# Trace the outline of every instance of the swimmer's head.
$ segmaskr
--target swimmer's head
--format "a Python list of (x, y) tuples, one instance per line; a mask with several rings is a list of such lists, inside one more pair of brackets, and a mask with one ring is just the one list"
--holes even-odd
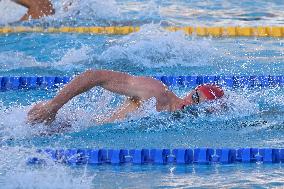
[(207, 101), (218, 99), (224, 96), (224, 92), (219, 86), (212, 84), (204, 84), (198, 86), (192, 91), (184, 98), (185, 103), (185, 107), (187, 105), (198, 104), (202, 102)]

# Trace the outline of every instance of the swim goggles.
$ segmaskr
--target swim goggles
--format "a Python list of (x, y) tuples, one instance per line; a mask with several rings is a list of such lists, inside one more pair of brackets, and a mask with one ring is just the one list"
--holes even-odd
[(194, 91), (196, 92), (192, 94), (192, 101), (196, 104), (198, 104), (200, 101), (200, 97), (197, 91), (197, 90)]

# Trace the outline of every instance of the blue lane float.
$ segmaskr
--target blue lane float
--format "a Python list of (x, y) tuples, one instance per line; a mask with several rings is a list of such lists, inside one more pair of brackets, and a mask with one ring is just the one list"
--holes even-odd
[(267, 87), (276, 87), (278, 86), (283, 87), (284, 85), (284, 76), (176, 76), (178, 77), (172, 76), (154, 76), (154, 78), (155, 78), (162, 81), (165, 85), (170, 86), (195, 87), (194, 86), (206, 83), (218, 84), (219, 85), (232, 88), (245, 88), (260, 87), (258, 88)]
[(55, 88), (61, 85), (68, 83), (71, 79), (71, 77), (57, 77), (47, 76), (45, 77), (0, 77), (0, 81), (1, 85), (0, 90), (3, 91), (11, 90), (28, 89), (47, 88)]
[(58, 163), (62, 163), (74, 165), (89, 164), (89, 165), (110, 164), (116, 165), (121, 164), (161, 164), (214, 164), (218, 163), (220, 164), (243, 163), (284, 163), (284, 149), (268, 148), (249, 148), (231, 149), (227, 148), (217, 149), (206, 148), (186, 149), (180, 148), (178, 149), (132, 149), (130, 150), (124, 149), (59, 149), (55, 150), (51, 149), (37, 150), (38, 156), (29, 158), (27, 162), (29, 164), (40, 164), (45, 163), (47, 157), (48, 158)]
[[(271, 87), (284, 87), (284, 76), (154, 76), (152, 77), (161, 81), (168, 86), (189, 87), (191, 88), (201, 84), (208, 83), (216, 84), (220, 85), (224, 87), (233, 88), (252, 88), (256, 87), (260, 88)], [(40, 77), (34, 76), (36, 77), (0, 77), (0, 84), (1, 82), (0, 90), (3, 91), (11, 90), (28, 89), (39, 89), (37, 88), (46, 89), (55, 88), (65, 84), (69, 82), (73, 77), (63, 77), (57, 76), (59, 77), (50, 76)]]

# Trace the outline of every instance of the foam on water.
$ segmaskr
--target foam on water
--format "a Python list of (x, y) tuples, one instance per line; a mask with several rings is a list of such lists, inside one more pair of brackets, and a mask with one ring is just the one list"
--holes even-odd
[(59, 60), (44, 61), (40, 61), (36, 60), (36, 58), (31, 55), (28, 55), (23, 52), (19, 51), (11, 52), (13, 51), (1, 52), (0, 55), (0, 60), (2, 63), (0, 69), (0, 71), (9, 71), (17, 69), (30, 68), (30, 67), (45, 68), (47, 67), (52, 68), (63, 71), (77, 68), (81, 68), (82, 66), (90, 64), (90, 54), (93, 50), (88, 46), (83, 45), (82, 47), (78, 48), (70, 48), (66, 50), (55, 50), (54, 54), (58, 56), (60, 56)]
[[(178, 2), (162, 2), (153, 0), (149, 1), (136, 2), (108, 0), (106, 1), (93, 0), (87, 1), (63, 0), (53, 0), (52, 2), (56, 11), (55, 15), (31, 22), (37, 22), (42, 23), (47, 22), (48, 24), (53, 23), (81, 24), (85, 25), (96, 24), (121, 24), (125, 25), (134, 24), (134, 25), (155, 22), (155, 23), (162, 22), (167, 25), (217, 25), (243, 25), (281, 25), (283, 22), (283, 4), (276, 1), (264, 1), (258, 2), (259, 6), (257, 6), (247, 0), (240, 4), (233, 1), (224, 3), (202, 1)], [(24, 7), (16, 5), (8, 0), (1, 0), (1, 6), (6, 9), (0, 11), (4, 14), (0, 17), (0, 23), (5, 24), (17, 21), (21, 18), (26, 11)]]
[(25, 53), (21, 52), (15, 52), (10, 51), (6, 52), (0, 52), (0, 60), (2, 63), (0, 69), (2, 71), (8, 71), (13, 69), (29, 67), (40, 66), (44, 66), (44, 64), (38, 64), (40, 63), (36, 61), (34, 57), (26, 55)]
[[(189, 37), (180, 32), (169, 32), (162, 29), (160, 25), (149, 24), (142, 27), (141, 31), (126, 36), (114, 37), (91, 37), (87, 39), (77, 39), (72, 35), (64, 35), (69, 42), (61, 45), (48, 43), (48, 47), (43, 49), (43, 42), (48, 41), (57, 40), (58, 36), (51, 35), (41, 36), (35, 36), (40, 38), (37, 42), (40, 44), (37, 50), (40, 54), (31, 54), (23, 50), (5, 51), (0, 54), (0, 61), (4, 63), (0, 70), (7, 71), (19, 68), (36, 66), (40, 68), (48, 67), (52, 69), (71, 72), (75, 70), (80, 71), (90, 68), (98, 68), (111, 69), (137, 73), (150, 68), (166, 73), (172, 71), (174, 75), (176, 70), (170, 69), (183, 67), (181, 74), (212, 74), (239, 75), (244, 73), (248, 75), (272, 75), (281, 74), (282, 65), (280, 60), (277, 60), (281, 57), (282, 41), (274, 43), (275, 47), (264, 59), (258, 60), (259, 54), (268, 51), (262, 47), (260, 52), (250, 53), (246, 52), (261, 45), (262, 41), (254, 40), (253, 44), (245, 45), (245, 39), (225, 39), (227, 40), (204, 38), (200, 38), (193, 36)], [(19, 36), (20, 40), (7, 45), (11, 38), (4, 39), (2, 44), (15, 48), (14, 43), (19, 42), (23, 43), (26, 40), (31, 40), (31, 36)], [(271, 66), (264, 69), (267, 65), (269, 60)], [(264, 42), (271, 44), (268, 40)], [(97, 40), (99, 44), (96, 44)]]
[(79, 69), (88, 65), (91, 63), (92, 63), (92, 56), (91, 54), (93, 51), (91, 47), (85, 45), (79, 48), (72, 48), (67, 50), (59, 61), (51, 63), (53, 67), (62, 71), (66, 70), (67, 71), (71, 69), (75, 69), (77, 68)]
[[(277, 102), (270, 101), (270, 104), (263, 105), (262, 98), (272, 99), (276, 97), (269, 97), (264, 93), (262, 97), (258, 94), (263, 93), (262, 89), (258, 92), (252, 93), (248, 91), (242, 93), (225, 90), (226, 97), (214, 102), (203, 103), (198, 106), (193, 106), (191, 112), (185, 112), (177, 113), (157, 112), (155, 108), (156, 102), (154, 98), (147, 101), (136, 111), (129, 114), (125, 120), (114, 123), (115, 129), (116, 125), (120, 129), (136, 129), (138, 124), (139, 131), (152, 131), (159, 132), (164, 130), (173, 129), (183, 130), (193, 126), (187, 123), (191, 123), (196, 126), (205, 123), (206, 128), (206, 123), (211, 124), (216, 122), (221, 123), (227, 123), (248, 118), (254, 116), (269, 115), (271, 111), (280, 115), (283, 110), (283, 100), (280, 95)], [(80, 132), (90, 127), (98, 127), (96, 121), (111, 115), (114, 110), (124, 102), (123, 98), (100, 88), (95, 88), (89, 92), (74, 98), (60, 110), (54, 123), (48, 126), (43, 124), (39, 124), (32, 126), (26, 123), (26, 115), (31, 106), (10, 105), (8, 106), (1, 105), (0, 109), (1, 123), (1, 136), (2, 142), (15, 139), (19, 140), (41, 135), (53, 135), (57, 133), (76, 132)], [(271, 125), (281, 124), (281, 120), (274, 120), (276, 122)], [(98, 126), (104, 130), (103, 125)], [(270, 126), (266, 124), (264, 127)]]
[[(187, 114), (184, 118), (177, 119), (171, 117), (171, 113), (159, 113), (154, 110), (155, 106), (155, 99), (151, 99), (143, 106), (133, 114), (130, 114), (125, 121), (118, 122), (114, 123), (112, 127), (105, 128), (107, 125), (101, 125), (97, 133), (93, 133), (88, 130), (94, 138), (88, 139), (81, 135), (87, 127), (97, 127), (91, 120), (94, 114), (100, 115), (104, 115), (114, 107), (119, 105), (124, 101), (111, 93), (99, 88), (75, 98), (60, 110), (57, 119), (54, 124), (48, 129), (43, 125), (38, 124), (32, 127), (25, 123), (26, 114), (30, 106), (26, 106), (12, 105), (8, 106), (1, 105), (0, 115), (3, 119), (1, 125), (1, 136), (2, 142), (0, 150), (0, 181), (3, 187), (8, 188), (34, 188), (40, 186), (40, 188), (92, 188), (95, 184), (91, 182), (101, 179), (102, 184), (106, 181), (102, 178), (102, 174), (108, 176), (114, 173), (112, 169), (110, 174), (108, 169), (98, 173), (90, 172), (82, 167), (75, 169), (66, 165), (52, 162), (49, 158), (43, 156), (35, 155), (35, 151), (32, 146), (30, 150), (21, 145), (31, 144), (24, 141), (35, 140), (39, 133), (53, 134), (58, 131), (63, 133), (55, 144), (52, 139), (45, 136), (47, 141), (51, 140), (48, 144), (53, 148), (71, 145), (78, 146), (82, 139), (87, 145), (94, 146), (100, 140), (107, 142), (112, 140), (112, 137), (116, 139), (115, 144), (119, 145), (121, 141), (129, 140), (129, 137), (143, 134), (146, 134), (141, 136), (150, 144), (139, 144), (139, 146), (151, 145), (151, 142), (155, 143), (157, 139), (161, 144), (165, 139), (161, 133), (173, 133), (172, 137), (176, 137), (173, 131), (182, 131), (178, 134), (178, 138), (167, 138), (167, 140), (175, 140), (175, 143), (181, 144), (179, 140), (187, 135), (194, 137), (188, 139), (186, 146), (190, 143), (195, 144), (201, 144), (199, 140), (204, 138), (211, 131), (213, 136), (207, 136), (206, 140), (210, 141), (215, 139), (214, 132), (223, 129), (219, 133), (232, 137), (231, 141), (221, 139), (223, 145), (236, 145), (234, 139), (242, 140), (239, 134), (246, 137), (252, 137), (250, 136), (264, 130), (270, 125), (262, 124), (245, 128), (237, 131), (233, 129), (236, 125), (226, 125), (227, 128), (222, 128), (221, 123), (227, 123), (234, 122), (243, 118), (260, 114), (259, 103), (262, 98), (274, 99), (271, 95), (274, 90), (259, 90), (254, 93), (244, 90), (233, 92), (226, 90), (226, 98), (212, 103), (205, 103), (197, 108), (198, 117)], [(26, 164), (27, 158), (36, 156), (44, 159), (46, 163), (38, 166), (31, 166)], [(210, 114), (205, 114), (204, 109), (222, 105), (224, 102), (230, 107), (224, 111), (215, 111)], [(23, 140), (17, 147), (9, 147), (5, 141), (10, 140)], [(281, 145), (283, 141), (275, 141), (271, 137), (267, 144), (274, 145), (276, 144)], [(58, 126), (66, 122), (69, 128), (63, 128), (58, 130)], [(280, 95), (280, 100), (275, 103), (283, 107), (283, 102)], [(78, 139), (72, 135), (67, 133), (79, 133)], [(194, 179), (199, 180), (201, 176), (194, 174)], [(96, 138), (98, 134), (102, 134), (104, 138)], [(188, 92), (178, 91), (182, 96)], [(129, 175), (129, 171), (134, 171), (129, 169), (124, 176)], [(155, 139), (151, 138), (151, 134), (155, 135)], [(115, 138), (118, 135), (124, 139)], [(131, 145), (135, 139), (132, 139), (132, 143), (123, 145)], [(198, 183), (202, 186), (205, 182), (201, 181), (203, 182)], [(230, 134), (226, 134), (226, 129)], [(121, 134), (126, 132), (126, 136)], [(275, 124), (279, 124), (277, 120)], [(280, 92), (276, 90), (275, 93)]]
[[(66, 0), (62, 1), (56, 0), (52, 2), (55, 11), (55, 15), (51, 15), (46, 17), (44, 17), (38, 20), (32, 20), (27, 22), (41, 23), (50, 22), (58, 23), (56, 22), (61, 21), (72, 21), (85, 20), (87, 23), (89, 19), (98, 23), (104, 22), (105, 23), (111, 22), (115, 20), (123, 20), (119, 7), (116, 2), (117, 1), (112, 0), (100, 1), (98, 0), (82, 1)], [(23, 6), (17, 4), (9, 0), (0, 0), (0, 24), (10, 24), (19, 21), (22, 16), (27, 12), (27, 8)]]
[(211, 39), (197, 39), (194, 37), (187, 37), (183, 32), (169, 32), (162, 29), (160, 25), (149, 24), (142, 27), (140, 31), (132, 34), (115, 39), (112, 38), (106, 41), (106, 45), (101, 48), (104, 50), (98, 50), (97, 45), (83, 45), (78, 49), (69, 49), (61, 59), (60, 61), (53, 63), (53, 65), (68, 65), (72, 68), (78, 67), (78, 63), (82, 63), (81, 66), (98, 68), (105, 67), (112, 69), (123, 68), (124, 72), (126, 67), (130, 70), (140, 70), (144, 68), (167, 68), (184, 66), (189, 68), (194, 67), (200, 67), (209, 66), (216, 67), (215, 59), (223, 54), (222, 50), (215, 47)]
[(115, 41), (108, 49), (103, 52), (99, 58), (102, 61), (108, 61), (114, 63), (124, 61), (128, 61), (132, 64), (143, 66), (148, 68), (167, 67), (186, 66), (191, 67), (209, 65), (214, 65), (214, 59), (217, 55), (217, 51), (210, 39), (200, 39), (196, 40), (195, 38), (188, 39), (183, 32), (167, 32), (158, 25), (149, 24), (151, 25), (144, 25), (140, 31), (123, 37)]
[[(149, 132), (160, 132), (168, 130), (184, 130), (192, 128), (198, 129), (200, 124), (203, 126), (202, 130), (216, 123), (222, 123), (226, 122), (228, 123), (234, 120), (240, 120), (243, 118), (259, 114), (260, 112), (258, 104), (250, 99), (244, 98), (244, 96), (231, 91), (225, 91), (226, 96), (219, 100), (212, 102), (204, 102), (197, 106), (193, 106), (185, 111), (178, 111), (173, 113), (163, 112), (159, 113), (155, 111), (155, 101), (150, 101), (147, 106), (144, 107), (142, 116), (133, 116), (128, 119), (134, 125), (128, 124), (120, 124), (120, 126), (124, 125), (124, 127), (133, 128), (137, 128), (137, 125), (139, 125), (139, 130)], [(234, 125), (228, 125), (228, 127), (234, 127)]]
[[(132, 1), (125, 3), (119, 5), (121, 14), (122, 13), (126, 13), (124, 14), (123, 14), (125, 18), (124, 19), (131, 23), (131, 21), (135, 23), (137, 22), (148, 23), (153, 23), (160, 22), (161, 20), (160, 11), (160, 7), (161, 3), (157, 3), (153, 0), (149, 0), (151, 1), (146, 1), (140, 2), (138, 1), (134, 2)], [(129, 14), (130, 13), (133, 15), (129, 16)]]
[[(91, 188), (92, 180), (94, 175), (87, 173), (84, 169), (76, 170), (62, 164), (57, 164), (48, 158), (35, 153), (35, 150), (21, 147), (0, 147), (0, 156), (1, 160), (0, 167), (0, 179), (1, 187), (9, 189), (16, 188), (42, 188), (46, 189), (63, 188), (86, 188), (84, 189)], [(36, 166), (27, 165), (27, 159), (34, 156), (39, 157), (45, 160), (45, 164)]]
[[(215, 61), (219, 56), (223, 54), (222, 50), (215, 48), (211, 39), (197, 39), (194, 37), (188, 37), (181, 32), (169, 32), (164, 30), (158, 25), (149, 24), (151, 25), (145, 25), (139, 32), (135, 33), (115, 39), (111, 38), (106, 41), (106, 45), (102, 46), (78, 44), (77, 47), (60, 48), (49, 51), (38, 49), (43, 57), (50, 56), (48, 59), (37, 57), (32, 57), (35, 55), (29, 55), (25, 52), (19, 51), (8, 51), (0, 53), (0, 61), (5, 65), (0, 68), (0, 71), (7, 71), (31, 67), (45, 68), (46, 67), (62, 71), (79, 70), (83, 70), (87, 68), (99, 68), (114, 69), (121, 68), (123, 71), (132, 70), (136, 71), (147, 68), (165, 68), (180, 67), (180, 66), (189, 68), (202, 67), (216, 67), (217, 65)], [(126, 66), (128, 70), (124, 70)]]
[(27, 114), (28, 112), (34, 104), (30, 106), (23, 106), (12, 102), (9, 106), (5, 106), (2, 102), (0, 105), (0, 117), (2, 117), (0, 124), (0, 135), (2, 142), (15, 139), (25, 139), (30, 138), (41, 135), (52, 135), (57, 133), (76, 132), (80, 131), (92, 126), (97, 126), (96, 122), (96, 118), (103, 117), (107, 117), (112, 111), (113, 107), (119, 105), (119, 98), (111, 93), (107, 91), (98, 88), (92, 90), (89, 92), (77, 97), (73, 99), (62, 108), (59, 111), (54, 122), (50, 125), (40, 124), (32, 125), (27, 123)]
[(52, 19), (58, 19), (67, 18), (73, 20), (81, 19), (102, 20), (110, 20), (118, 18), (121, 16), (116, 1), (112, 0), (107, 0), (103, 1), (97, 0), (83, 1), (65, 0), (63, 1), (54, 1), (55, 11), (56, 12)]

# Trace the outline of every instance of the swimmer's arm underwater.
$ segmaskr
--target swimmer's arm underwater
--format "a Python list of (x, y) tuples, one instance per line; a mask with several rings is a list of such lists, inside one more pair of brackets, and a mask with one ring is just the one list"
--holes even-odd
[(116, 121), (125, 119), (128, 114), (135, 111), (140, 107), (141, 103), (141, 101), (137, 99), (131, 98), (127, 98), (127, 100), (113, 112), (111, 116), (107, 117), (97, 117), (93, 120), (98, 124), (102, 124), (109, 123)]

